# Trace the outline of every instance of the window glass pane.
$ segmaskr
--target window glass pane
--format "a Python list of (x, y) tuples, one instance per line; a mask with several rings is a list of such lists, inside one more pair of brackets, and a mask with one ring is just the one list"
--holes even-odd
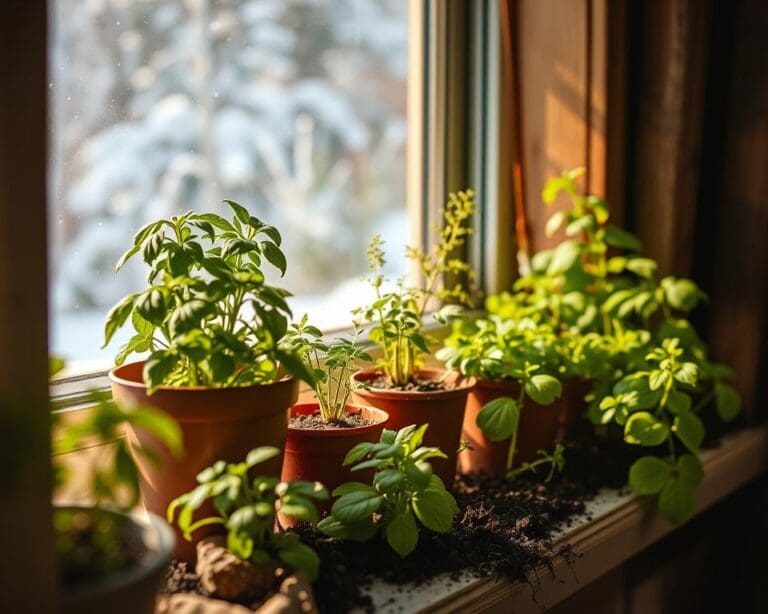
[(270, 279), (294, 292), (293, 307), (298, 314), (307, 311), (321, 327), (348, 323), (350, 309), (368, 298), (361, 277), (366, 274), (365, 248), (372, 234), (381, 233), (388, 242), (389, 272), (394, 278), (405, 273), (403, 246), (408, 236), (405, 203), (407, 1), (397, 0), (55, 0), (51, 3), (53, 32), (50, 89), (53, 131), (51, 137), (52, 351), (71, 360), (111, 358), (126, 335), (101, 351), (104, 315), (121, 296), (145, 286), (145, 271), (139, 258), (115, 276), (113, 266), (139, 227), (151, 220), (192, 209), (225, 212), (221, 199), (233, 198), (282, 231), (289, 266), (285, 280)]

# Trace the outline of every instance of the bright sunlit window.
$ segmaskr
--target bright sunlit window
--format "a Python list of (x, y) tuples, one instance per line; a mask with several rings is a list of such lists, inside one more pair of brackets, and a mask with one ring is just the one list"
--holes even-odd
[(223, 198), (239, 201), (256, 216), (281, 229), (289, 270), (280, 284), (296, 294), (291, 304), (297, 316), (306, 311), (319, 326), (329, 328), (349, 322), (349, 310), (365, 302), (365, 248), (372, 235), (381, 233), (388, 245), (390, 276), (405, 274), (404, 244), (408, 238), (405, 194), (406, 146), (407, 2), (394, 0), (54, 0), (52, 4), (52, 51), (50, 60), (51, 140), (51, 351), (72, 361), (109, 361), (124, 338), (101, 350), (105, 314), (117, 300), (144, 287), (146, 272), (138, 258), (115, 276), (114, 265), (140, 227), (155, 219), (190, 210), (226, 213)]

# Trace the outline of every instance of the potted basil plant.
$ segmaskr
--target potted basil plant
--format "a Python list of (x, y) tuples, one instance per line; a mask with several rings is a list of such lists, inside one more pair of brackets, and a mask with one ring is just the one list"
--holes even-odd
[(416, 248), (408, 248), (407, 256), (418, 264), (424, 282), (422, 286), (410, 286), (401, 281), (394, 290), (387, 291), (382, 271), (385, 261), (381, 238), (375, 236), (367, 250), (371, 274), (369, 281), (375, 292), (375, 302), (355, 313), (373, 324), (369, 338), (380, 347), (381, 355), (377, 368), (362, 370), (353, 376), (355, 387), (353, 399), (357, 403), (381, 408), (389, 414), (388, 428), (400, 429), (413, 424), (431, 424), (430, 442), (444, 451), (448, 459), (437, 464), (435, 471), (449, 487), (453, 484), (457, 453), (460, 444), (461, 428), (467, 396), (474, 385), (474, 380), (459, 373), (423, 366), (423, 356), (429, 352), (433, 341), (423, 330), (423, 320), (427, 312), (436, 302), (451, 303), (436, 313), (435, 318), (444, 323), (447, 316), (456, 314), (460, 309), (455, 303), (471, 303), (471, 296), (460, 280), (451, 286), (447, 282), (447, 276), (472, 278), (473, 274), (469, 264), (453, 256), (464, 244), (471, 230), (467, 225), (475, 210), (473, 191), (452, 193), (443, 211), (444, 226), (436, 229), (439, 239), (429, 252)]
[(357, 343), (358, 329), (351, 339), (338, 338), (330, 342), (324, 341), (320, 330), (308, 323), (306, 314), (299, 322), (292, 325), (284, 341), (285, 346), (305, 361), (307, 368), (313, 371), (315, 402), (295, 404), (291, 409), (282, 474), (283, 481), (302, 480), (319, 481), (331, 490), (353, 476), (341, 465), (348, 450), (359, 442), (377, 442), (389, 417), (385, 411), (371, 407), (352, 404), (350, 398), (352, 391), (352, 376), (359, 368), (359, 362), (370, 362), (371, 358)]
[[(267, 263), (284, 275), (286, 267), (279, 231), (255, 218), (241, 205), (225, 200), (233, 214), (231, 220), (212, 213), (188, 213), (150, 223), (139, 231), (132, 246), (117, 263), (117, 271), (131, 258), (140, 254), (149, 267), (148, 288), (121, 300), (108, 315), (105, 330), (105, 346), (119, 329), (130, 320), (136, 332), (115, 358), (117, 365), (110, 374), (115, 402), (124, 407), (152, 404), (174, 417), (181, 426), (185, 443), (185, 456), (177, 460), (143, 428), (131, 428), (131, 441), (150, 450), (163, 461), (162, 471), (138, 457), (142, 478), (142, 493), (148, 509), (161, 515), (172, 499), (194, 486), (197, 473), (219, 459), (234, 460), (243, 457), (256, 443), (284, 448), (289, 408), (297, 399), (299, 383), (288, 374), (312, 381), (312, 375), (298, 358), (279, 345), (287, 330), (290, 310), (286, 301), (289, 292), (266, 284), (264, 267)], [(191, 558), (195, 552), (180, 541), (179, 557)], [(124, 365), (127, 356), (146, 352), (146, 359)], [(277, 474), (282, 460), (276, 456), (268, 469)]]

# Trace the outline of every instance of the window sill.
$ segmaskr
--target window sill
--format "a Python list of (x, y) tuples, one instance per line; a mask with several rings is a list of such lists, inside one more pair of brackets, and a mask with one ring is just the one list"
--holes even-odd
[[(414, 588), (395, 587), (384, 582), (373, 583), (370, 593), (377, 610), (383, 612), (480, 612), (499, 611), (537, 614), (557, 604), (673, 531), (675, 527), (656, 514), (645, 502), (630, 495), (621, 495), (616, 491), (605, 491), (587, 506), (592, 519), (575, 523), (556, 539), (559, 544), (569, 543), (577, 557), (571, 568), (562, 558), (555, 561), (552, 574), (546, 569), (538, 570), (538, 586), (534, 601), (529, 585), (492, 578), (482, 579), (470, 578), (454, 580), (444, 576)], [(702, 454), (705, 477), (697, 493), (696, 516), (753, 479), (768, 466), (768, 425), (747, 429), (726, 437), (720, 447)]]

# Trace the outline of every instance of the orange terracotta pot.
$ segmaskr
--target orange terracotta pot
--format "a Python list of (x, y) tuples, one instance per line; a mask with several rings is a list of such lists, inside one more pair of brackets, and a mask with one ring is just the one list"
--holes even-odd
[[(197, 486), (195, 475), (216, 461), (241, 462), (251, 449), (261, 446), (284, 448), (288, 421), (288, 410), (298, 397), (298, 381), (288, 378), (270, 384), (230, 388), (184, 387), (160, 387), (149, 397), (142, 377), (143, 361), (116, 367), (110, 373), (113, 397), (117, 404), (127, 408), (143, 405), (153, 406), (167, 413), (178, 422), (183, 436), (184, 453), (176, 459), (165, 446), (143, 429), (130, 429), (129, 443), (149, 449), (159, 460), (158, 464), (150, 462), (140, 455), (134, 455), (141, 474), (141, 490), (146, 508), (164, 518), (169, 501)], [(195, 560), (194, 544), (186, 541), (177, 530), (176, 557), (188, 561)], [(259, 475), (279, 475), (283, 459), (281, 455), (257, 467)], [(207, 533), (201, 530), (194, 535), (198, 540)], [(199, 513), (202, 518), (206, 512), (203, 508)]]
[(587, 379), (579, 378), (570, 378), (564, 382), (562, 397), (563, 400), (561, 404), (562, 410), (560, 417), (560, 439), (564, 438), (569, 433), (574, 432), (585, 419), (585, 414), (587, 410), (587, 402), (584, 397), (592, 391), (592, 381)]
[[(486, 438), (476, 421), (481, 408), (492, 400), (503, 397), (518, 398), (520, 390), (520, 383), (508, 381), (488, 381), (480, 380), (469, 396), (463, 426), (462, 438), (470, 443), (472, 449), (462, 452), (459, 461), (459, 471), (466, 473), (483, 472), (494, 475), (505, 475), (510, 441), (493, 442)], [(535, 460), (538, 450), (551, 450), (557, 437), (562, 408), (562, 400), (557, 400), (549, 406), (541, 406), (526, 398), (521, 414), (518, 428), (517, 445), (514, 461), (515, 467), (523, 462)]]
[[(444, 379), (451, 389), (423, 392), (368, 388), (356, 388), (352, 398), (356, 403), (375, 406), (387, 412), (389, 416), (387, 428), (395, 430), (411, 425), (430, 424), (425, 437), (425, 445), (438, 447), (447, 455), (448, 459), (431, 459), (434, 471), (449, 488), (455, 479), (457, 451), (461, 441), (461, 428), (468, 395), (475, 385), (475, 379), (466, 377), (457, 372), (452, 372)], [(374, 368), (358, 372), (353, 377), (353, 383), (358, 386), (367, 384), (379, 377), (382, 373)], [(433, 380), (442, 379), (446, 372), (439, 369), (421, 369), (417, 371), (418, 377)]]
[[(369, 483), (373, 477), (373, 471), (361, 471), (351, 472), (349, 468), (342, 465), (346, 454), (357, 444), (363, 442), (378, 442), (389, 416), (386, 412), (372, 407), (348, 405), (345, 411), (348, 415), (357, 413), (373, 423), (365, 426), (349, 428), (309, 429), (288, 426), (281, 480), (285, 481), (298, 480), (321, 482), (330, 492), (343, 483), (351, 480)], [(289, 415), (310, 415), (319, 409), (318, 403), (294, 404)]]

